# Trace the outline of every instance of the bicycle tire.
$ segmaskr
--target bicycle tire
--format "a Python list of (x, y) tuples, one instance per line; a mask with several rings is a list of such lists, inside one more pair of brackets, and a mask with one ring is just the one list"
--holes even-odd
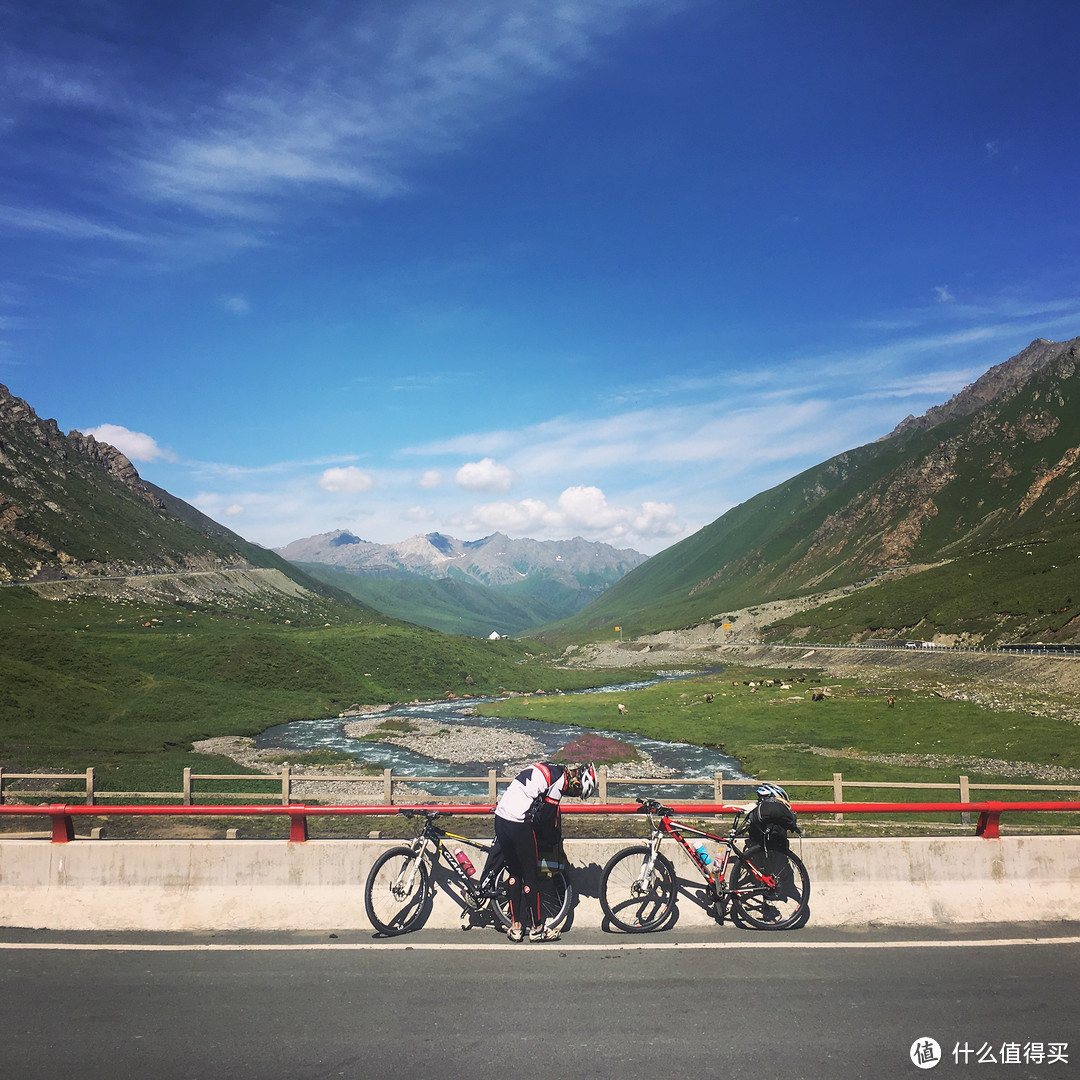
[(780, 930), (790, 928), (805, 921), (810, 891), (810, 881), (805, 866), (795, 854), (789, 851), (755, 848), (745, 852), (759, 870), (778, 879), (776, 888), (764, 891), (748, 868), (740, 860), (733, 874), (730, 891), (730, 899), (740, 919), (753, 928), (761, 930)]
[[(563, 871), (556, 871), (550, 875), (542, 875), (539, 879), (540, 905), (541, 917), (544, 924), (551, 927), (559, 926), (568, 915), (573, 902), (573, 891), (568, 875)], [(508, 928), (512, 923), (506, 891), (507, 870), (503, 866), (496, 879), (497, 896), (490, 903), (496, 919), (502, 929)]]
[[(365, 887), (365, 910), (372, 925), (381, 935), (396, 936), (421, 928), (430, 914), (433, 892), (424, 860), (407, 847), (396, 847), (388, 850), (377, 858), (368, 875)], [(409, 879), (406, 875), (415, 862), (415, 872)], [(407, 889), (401, 887), (405, 880), (409, 882)]]
[(607, 863), (602, 873), (600, 889), (600, 902), (604, 913), (612, 925), (627, 933), (640, 933), (658, 930), (674, 916), (677, 885), (674, 867), (666, 857), (657, 853), (649, 880), (643, 885), (639, 882), (645, 862), (651, 855), (651, 848), (645, 844), (627, 848), (617, 853)]

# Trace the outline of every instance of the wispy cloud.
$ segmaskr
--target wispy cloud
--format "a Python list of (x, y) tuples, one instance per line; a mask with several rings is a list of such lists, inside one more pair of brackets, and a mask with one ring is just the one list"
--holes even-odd
[(538, 87), (576, 72), (603, 40), (636, 13), (663, 11), (661, 0), (617, 0), (604, 4), (528, 0), (509, 6), (489, 0), (427, 0), (396, 7), (396, 18), (386, 10), (332, 3), (307, 17), (321, 24), (321, 34), (308, 34), (303, 24), (293, 28), (286, 57), (272, 51), (221, 92), (211, 108), (212, 123), (143, 140), (134, 180), (149, 199), (193, 207), (213, 215), (260, 218), (269, 213), (267, 203), (306, 187), (343, 189), (381, 200), (408, 189), (408, 168), (419, 159), (456, 149), (473, 131), (498, 121)]
[(141, 233), (86, 216), (59, 211), (21, 206), (0, 205), (0, 227), (26, 232), (47, 233), (67, 240), (82, 241), (110, 241), (127, 245), (133, 244), (144, 245), (150, 242), (150, 238)]
[[(88, 208), (76, 213), (51, 201), (50, 193), (68, 190), (62, 179), (77, 167), (87, 207), (108, 207), (134, 195), (148, 221), (158, 219), (163, 237), (180, 245), (185, 232), (202, 228), (199, 217), (260, 232), (281, 216), (286, 201), (302, 197), (309, 215), (323, 193), (331, 210), (342, 192), (380, 201), (408, 190), (415, 163), (459, 148), (477, 132), (503, 121), (540, 89), (577, 74), (630, 19), (666, 17), (683, 5), (669, 0), (564, 0), (556, 5), (544, 0), (409, 0), (391, 5), (358, 5), (347, 0), (267, 8), (258, 21), (230, 26), (227, 13), (221, 17), (222, 39), (209, 38), (199, 55), (162, 72), (150, 63), (116, 64), (116, 40), (141, 38), (135, 9), (102, 12), (98, 23), (68, 24), (63, 34), (45, 35), (27, 11), (21, 36), (10, 32), (3, 79), (10, 139), (32, 138), (40, 178), (50, 169), (57, 183), (28, 185), (0, 214), (0, 224), (77, 239), (146, 242), (141, 230), (125, 228)], [(67, 134), (75, 127), (82, 135), (59, 152), (42, 140), (54, 122)], [(235, 47), (243, 47), (244, 63), (236, 63)]]

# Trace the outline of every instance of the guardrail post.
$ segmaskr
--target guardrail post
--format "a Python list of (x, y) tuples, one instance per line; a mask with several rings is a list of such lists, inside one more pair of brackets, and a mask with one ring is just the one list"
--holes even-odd
[(290, 806), (290, 829), (289, 842), (307, 842), (308, 836), (306, 806), (302, 805)]
[(4, 771), (2, 766), (0, 766), (0, 805), (3, 805), (4, 801), (4, 793), (3, 789), (4, 781)]
[[(970, 803), (970, 793), (969, 780), (968, 776), (962, 775), (959, 778), (959, 801), (963, 803)], [(960, 823), (965, 825), (970, 824), (971, 818), (970, 813), (962, 812), (960, 816)]]
[(50, 804), (49, 808), (52, 824), (52, 830), (51, 843), (64, 843), (75, 840), (74, 829), (72, 820), (64, 804)]
[(717, 772), (714, 776), (714, 802), (718, 804), (723, 804), (723, 778), (721, 773)]
[[(843, 803), (843, 788), (842, 773), (833, 773), (833, 799), (834, 803)], [(843, 823), (844, 817), (843, 813), (835, 813), (835, 821)]]
[(980, 813), (976, 829), (976, 835), (988, 839), (998, 839), (1000, 834), (999, 830), (1001, 809), (985, 810)]
[(386, 804), (392, 804), (392, 786), (393, 782), (392, 775), (393, 771), (390, 767), (383, 770), (383, 802)]
[(282, 778), (281, 782), (282, 800), (282, 805), (289, 805), (291, 801), (291, 767), (288, 763), (282, 764)]
[(183, 805), (191, 805), (192, 801), (192, 772), (191, 767), (184, 767), (183, 772), (183, 784), (182, 801)]
[(94, 805), (95, 801), (95, 790), (94, 786), (95, 780), (95, 772), (94, 767), (88, 767), (86, 771), (86, 805)]
[(488, 797), (490, 802), (497, 802), (498, 798), (497, 789), (497, 770), (491, 768), (488, 772)]
[(599, 802), (605, 805), (608, 801), (607, 795), (608, 775), (608, 770), (606, 766), (602, 766), (598, 771), (597, 777), (598, 781), (598, 788)]

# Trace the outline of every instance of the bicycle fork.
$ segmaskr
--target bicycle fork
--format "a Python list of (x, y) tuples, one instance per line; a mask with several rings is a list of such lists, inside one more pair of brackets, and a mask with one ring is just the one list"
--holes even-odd
[(649, 844), (649, 853), (643, 861), (640, 871), (632, 886), (632, 892), (638, 896), (647, 894), (652, 886), (657, 856), (661, 839), (661, 834), (654, 834), (651, 838)]
[(405, 863), (391, 887), (391, 891), (395, 897), (400, 899), (411, 895), (420, 866), (425, 862), (428, 853), (426, 840), (420, 836), (412, 843), (413, 857)]

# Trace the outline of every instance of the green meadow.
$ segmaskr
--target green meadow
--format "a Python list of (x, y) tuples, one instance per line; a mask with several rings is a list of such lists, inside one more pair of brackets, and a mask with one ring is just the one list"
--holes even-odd
[[(824, 679), (820, 672), (806, 671), (806, 682), (793, 682), (793, 671), (732, 667), (719, 674), (665, 682), (623, 694), (539, 696), (485, 704), (478, 710), (487, 717), (517, 716), (611, 732), (627, 731), (666, 741), (686, 741), (720, 748), (740, 763), (745, 774), (777, 781), (821, 780), (819, 787), (791, 789), (793, 800), (832, 800), (832, 774), (841, 772), (845, 780), (877, 785), (892, 783), (939, 783), (955, 785), (961, 773), (973, 784), (1038, 784), (1037, 767), (1049, 764), (1080, 769), (1080, 726), (1025, 711), (1019, 691), (1015, 709), (990, 709), (949, 695), (965, 692), (962, 679), (943, 687), (941, 674), (889, 673), (877, 684), (862, 678)], [(957, 801), (957, 791), (908, 791), (879, 786), (845, 793), (845, 801)], [(1004, 777), (977, 763), (983, 761), (1026, 763), (1017, 776)], [(972, 793), (972, 800), (1033, 798), (1029, 793), (994, 791)], [(789, 689), (759, 687), (753, 692), (745, 683), (785, 679)], [(810, 688), (827, 687), (826, 700), (812, 701)], [(1079, 791), (1054, 793), (1053, 799), (1080, 799)], [(1045, 825), (1065, 822), (1030, 815), (1026, 820)], [(619, 797), (633, 790), (619, 785)]]
[(22, 589), (0, 591), (0, 766), (9, 771), (80, 771), (94, 765), (101, 787), (114, 790), (178, 790), (184, 766), (203, 772), (241, 772), (230, 759), (191, 754), (192, 741), (223, 735), (253, 736), (272, 726), (293, 720), (337, 715), (352, 706), (494, 693), (581, 688), (622, 678), (622, 673), (569, 672), (553, 669), (548, 655), (535, 644), (444, 635), (322, 599), (316, 610), (291, 609), (272, 616), (258, 610), (209, 611), (178, 606), (120, 605), (83, 599), (75, 603), (43, 601)]

